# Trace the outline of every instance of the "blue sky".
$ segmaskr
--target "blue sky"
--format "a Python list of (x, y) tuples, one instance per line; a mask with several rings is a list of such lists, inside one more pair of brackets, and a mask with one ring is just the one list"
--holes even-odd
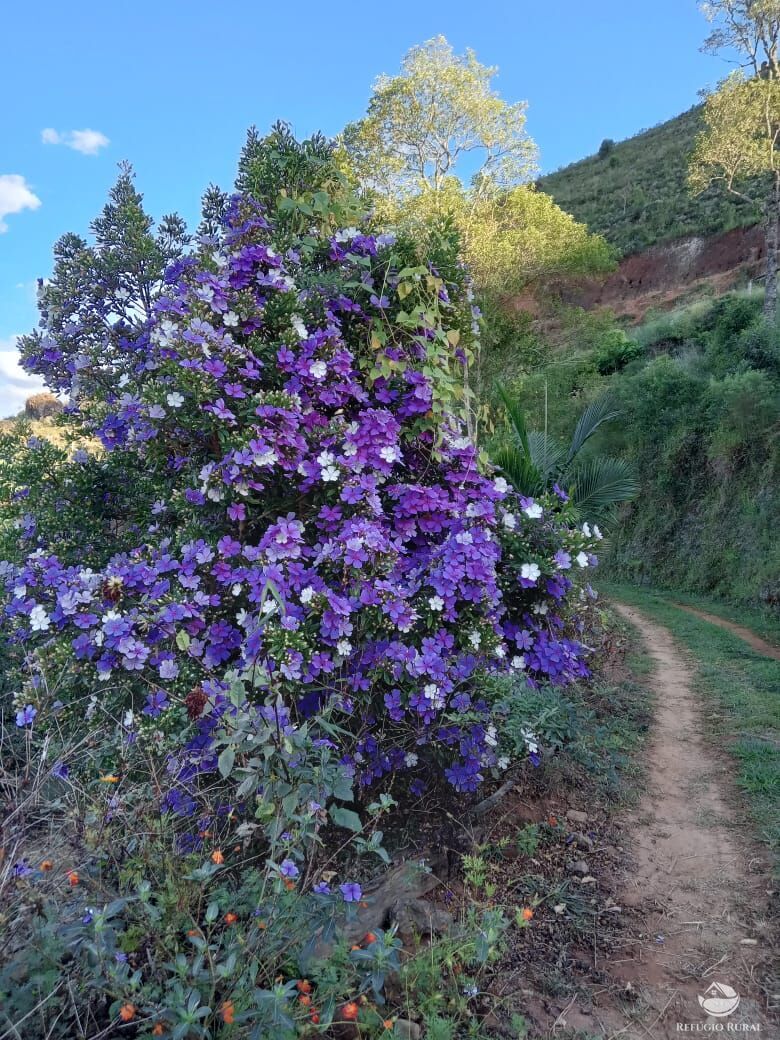
[(174, 209), (194, 223), (201, 191), (210, 181), (229, 187), (247, 126), (255, 122), (262, 130), (279, 117), (289, 120), (301, 136), (318, 129), (332, 135), (363, 113), (376, 74), (394, 73), (408, 48), (442, 32), (459, 52), (470, 45), (483, 63), (500, 66), (496, 86), (507, 101), (528, 100), (528, 130), (538, 144), (545, 172), (592, 153), (604, 137), (621, 139), (692, 106), (701, 87), (714, 83), (729, 70), (726, 64), (697, 50), (708, 28), (694, 0), (480, 0), (397, 0), (385, 5), (337, 0), (271, 4), (264, 0), (155, 0), (140, 0), (124, 5), (86, 0), (39, 0), (35, 3), (9, 5), (2, 17), (5, 42), (0, 78), (3, 113), (0, 123), (0, 416), (19, 406), (31, 385), (16, 369), (13, 338), (35, 324), (34, 279), (49, 274), (53, 241), (66, 230), (86, 233), (89, 221), (100, 210), (121, 159), (132, 160), (149, 210), (156, 216)]

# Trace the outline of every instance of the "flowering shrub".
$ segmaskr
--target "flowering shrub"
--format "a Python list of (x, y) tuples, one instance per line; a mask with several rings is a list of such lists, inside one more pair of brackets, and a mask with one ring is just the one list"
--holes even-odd
[[(357, 990), (380, 1002), (384, 970), (396, 964), (398, 942), (390, 933), (350, 951), (337, 934), (363, 898), (354, 856), (386, 857), (379, 828), (395, 782), (417, 795), (439, 778), (459, 793), (474, 791), (486, 776), (509, 765), (501, 745), (502, 706), (487, 678), (510, 673), (536, 688), (586, 675), (585, 653), (568, 600), (574, 576), (592, 566), (596, 531), (575, 526), (563, 490), (534, 499), (516, 496), (469, 439), (466, 368), (479, 327), (465, 274), (444, 241), (438, 256), (421, 259), (412, 243), (343, 223), (352, 206), (332, 195), (332, 178), (268, 200), (211, 193), (203, 233), (187, 252), (180, 227), (147, 242), (151, 274), (139, 282), (126, 239), (112, 230), (90, 261), (86, 245), (67, 240), (53, 285), (42, 291), (42, 329), (22, 341), (25, 365), (71, 399), (64, 418), (78, 440), (59, 449), (33, 438), (0, 467), (4, 651), (16, 734), (49, 783), (100, 792), (86, 816), (99, 824), (95, 861), (69, 867), (67, 892), (113, 884), (115, 901), (61, 909), (39, 936), (57, 976), (86, 969), (97, 1021), (141, 1022), (153, 1035), (218, 1036), (251, 1014), (256, 1035), (296, 1036), (333, 1018), (338, 1003)], [(7, 978), (29, 977), (15, 1008), (21, 1016), (39, 1000), (40, 975), (15, 966)], [(296, 985), (305, 972), (319, 973), (325, 1000), (314, 1012)], [(521, 734), (525, 753), (536, 763), (541, 750), (531, 731)], [(137, 205), (126, 181), (115, 210)], [(111, 847), (118, 832), (133, 835), (126, 854)], [(258, 167), (246, 162), (246, 185), (255, 185)], [(350, 832), (333, 852), (332, 829)], [(364, 1014), (351, 1000), (346, 1019)]]
[(496, 761), (489, 706), (479, 694), (479, 675), (503, 667), (526, 668), (530, 680), (565, 681), (584, 672), (582, 647), (563, 637), (559, 606), (570, 586), (569, 572), (594, 562), (586, 533), (568, 528), (562, 502), (514, 500), (505, 482), (487, 474), (455, 414), (472, 325), (465, 292), (413, 258), (410, 246), (352, 228), (324, 236), (312, 228), (295, 249), (276, 253), (273, 226), (259, 204), (240, 195), (231, 200), (222, 231), (170, 266), (150, 317), (122, 336), (111, 358), (112, 390), (92, 399), (106, 383), (106, 362), (98, 347), (73, 357), (73, 340), (44, 335), (27, 344), (26, 367), (71, 390), (75, 376), (89, 404), (81, 412), (106, 452), (122, 451), (131, 464), (157, 475), (167, 492), (152, 504), (143, 543), (98, 567), (61, 561), (54, 546), (41, 544), (9, 575), (6, 614), (14, 639), (32, 667), (33, 686), (20, 699), (39, 709), (35, 672), (67, 647), (77, 685), (109, 692), (115, 706), (128, 712), (128, 735), (147, 720), (159, 729), (171, 715), (199, 720), (173, 775), (167, 805), (184, 813), (194, 807), (188, 787), (197, 774), (218, 769), (210, 735), (236, 707), (226, 695), (225, 670), (251, 676), (256, 712), (276, 712), (277, 724), (294, 728), (327, 704), (352, 734), (342, 760), (365, 786), (392, 772), (410, 771), (413, 791), (423, 784), (422, 751), (433, 752), (456, 791), (472, 791)]

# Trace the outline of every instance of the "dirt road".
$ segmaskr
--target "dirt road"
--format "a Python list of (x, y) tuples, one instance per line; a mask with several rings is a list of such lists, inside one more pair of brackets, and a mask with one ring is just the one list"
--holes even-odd
[[(668, 631), (628, 606), (617, 606), (618, 611), (640, 631), (655, 666), (651, 683), (656, 695), (656, 720), (649, 744), (647, 789), (626, 827), (632, 838), (633, 862), (618, 897), (626, 909), (632, 908), (633, 927), (609, 954), (607, 973), (624, 986), (624, 998), (605, 1008), (600, 1023), (603, 1036), (667, 1038), (702, 1031), (703, 1023), (724, 1025), (721, 1031), (780, 1037), (780, 1028), (769, 1016), (765, 966), (771, 955), (771, 937), (767, 920), (768, 891), (772, 888), (770, 868), (739, 825), (739, 805), (731, 786), (728, 760), (704, 736), (705, 707), (695, 689), (694, 673)], [(698, 1001), (714, 983), (733, 991), (740, 996), (738, 1007), (724, 1018), (709, 1017)]]

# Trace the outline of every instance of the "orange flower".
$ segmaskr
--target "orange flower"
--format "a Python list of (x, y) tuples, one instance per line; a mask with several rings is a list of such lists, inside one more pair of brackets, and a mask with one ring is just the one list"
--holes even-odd
[(383, 1027), (386, 1029), (393, 1029), (394, 1023), (392, 1019), (383, 1020)]
[(521, 916), (524, 921), (530, 921), (534, 915), (534, 911), (529, 907), (524, 907), (521, 913)]
[(311, 1008), (310, 1019), (313, 1024), (319, 1024), (320, 1020), (320, 1016), (317, 1008)]
[(199, 928), (192, 928), (187, 931), (188, 937), (195, 937), (200, 935), (201, 933)]
[(162, 1036), (165, 1031), (165, 1027), (161, 1023), (157, 1023), (152, 1030), (152, 1036)]
[(227, 1024), (233, 1024), (235, 1017), (235, 1008), (233, 1003), (231, 1000), (227, 1000), (221, 1005), (220, 1014), (224, 1023)]
[(557, 827), (558, 823), (557, 817), (553, 815), (550, 815), (547, 822), (550, 827)]
[(236, 923), (238, 919), (238, 915), (233, 912), (229, 912), (224, 915), (224, 920), (226, 924), (231, 925)]
[(224, 863), (224, 853), (218, 849), (213, 851), (211, 855), (211, 859), (213, 863), (218, 865)]
[(261, 930), (265, 930), (267, 927), (267, 923), (262, 920), (257, 922), (257, 927)]
[(136, 1009), (134, 1005), (128, 1002), (122, 1005), (119, 1012), (119, 1016), (123, 1022), (129, 1022), (133, 1020), (136, 1014)]
[(295, 889), (295, 883), (292, 879), (286, 878), (283, 882), (285, 888), (289, 891)]
[(365, 935), (363, 940), (364, 944), (369, 945), (377, 941), (377, 937), (374, 932), (369, 932)]
[(312, 998), (307, 994), (303, 994), (299, 996), (298, 1001), (302, 1006), (306, 1007), (310, 1006), (312, 1002)]
[(40, 868), (42, 872), (47, 872), (53, 869), (53, 864), (51, 860), (46, 859), (42, 861)]
[(361, 945), (359, 944), (354, 944), (350, 947), (352, 951), (356, 951), (361, 949)]
[(312, 986), (308, 979), (303, 979), (296, 982), (296, 987), (300, 993), (309, 994), (312, 992)]
[(367, 901), (361, 900), (358, 905), (362, 908), (368, 908), (369, 905)]
[(80, 880), (78, 872), (74, 870), (72, 870), (67, 873), (67, 878), (71, 886), (74, 887), (78, 885)]
[(113, 774), (107, 774), (99, 778), (101, 783), (106, 783), (113, 784), (118, 783), (120, 778)]
[(342, 1016), (344, 1020), (353, 1021), (357, 1019), (359, 1014), (359, 1005), (353, 1001), (343, 1006), (342, 1011)]

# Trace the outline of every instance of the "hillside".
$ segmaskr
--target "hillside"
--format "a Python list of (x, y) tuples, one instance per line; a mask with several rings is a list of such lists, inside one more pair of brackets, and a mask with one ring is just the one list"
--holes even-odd
[(538, 187), (552, 196), (557, 204), (595, 232), (601, 234), (625, 255), (643, 250), (661, 241), (682, 236), (709, 236), (758, 221), (758, 211), (740, 200), (713, 189), (698, 197), (692, 197), (686, 183), (688, 157), (700, 128), (701, 106), (696, 106), (681, 115), (619, 143), (604, 143), (598, 153), (541, 178)]

